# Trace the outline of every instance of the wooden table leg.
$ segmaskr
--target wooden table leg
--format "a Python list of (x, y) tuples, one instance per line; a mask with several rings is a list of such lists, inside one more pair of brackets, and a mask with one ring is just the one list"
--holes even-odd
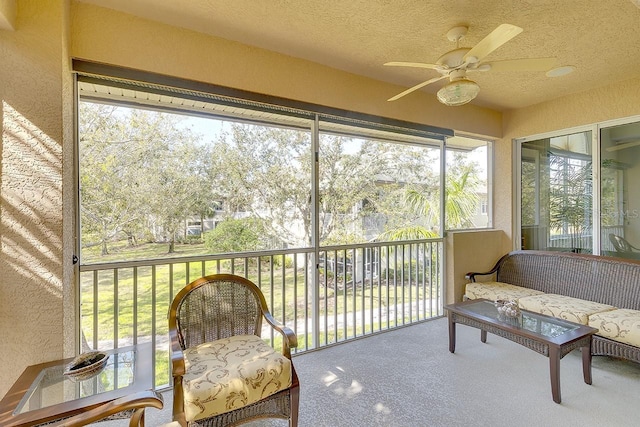
[(551, 384), (552, 392), (552, 396), (555, 403), (561, 403), (560, 378), (560, 349), (552, 346), (550, 346), (549, 349), (550, 373)]
[(448, 313), (449, 333), (449, 351), (452, 353), (456, 352), (455, 351), (456, 339), (456, 325), (454, 321), (453, 320), (453, 316), (451, 312)]
[(591, 339), (588, 346), (581, 347), (582, 357), (583, 371), (583, 375), (585, 383), (591, 385), (592, 383), (592, 370), (591, 368), (592, 364), (591, 343)]

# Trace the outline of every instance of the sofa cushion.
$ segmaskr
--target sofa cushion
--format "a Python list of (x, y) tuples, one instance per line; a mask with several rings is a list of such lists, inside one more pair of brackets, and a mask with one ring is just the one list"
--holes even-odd
[(205, 343), (185, 350), (184, 355), (186, 372), (183, 377), (184, 407), (185, 416), (188, 421), (194, 421), (230, 411), (258, 401), (287, 388), (292, 384), (291, 361), (276, 351), (259, 337), (252, 335), (240, 335)]
[(589, 317), (589, 326), (596, 328), (600, 331), (596, 334), (604, 337), (627, 344), (640, 347), (640, 311), (629, 309), (618, 309), (594, 314)]
[(493, 301), (501, 299), (504, 300), (517, 300), (522, 297), (541, 294), (543, 292), (527, 288), (500, 282), (471, 282), (466, 285), (465, 290), (465, 295), (470, 299), (474, 299), (485, 298)]
[(563, 319), (582, 324), (587, 325), (589, 321), (589, 316), (598, 313), (613, 310), (616, 308), (608, 305), (566, 296), (554, 294), (543, 294), (523, 297), (518, 300), (520, 308), (531, 311)]

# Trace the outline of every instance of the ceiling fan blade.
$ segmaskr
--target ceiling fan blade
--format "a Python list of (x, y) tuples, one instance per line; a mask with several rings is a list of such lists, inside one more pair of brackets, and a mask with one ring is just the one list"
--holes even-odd
[(490, 71), (548, 71), (556, 64), (557, 60), (556, 58), (532, 58), (530, 59), (520, 59), (497, 61), (485, 63), (491, 66)]
[(383, 65), (388, 66), (393, 66), (410, 67), (419, 68), (436, 69), (441, 68), (441, 66), (434, 64), (421, 63), (409, 62), (388, 62)]
[[(522, 32), (523, 29), (514, 25), (508, 24), (501, 24), (483, 39), (468, 52), (464, 55), (464, 60), (468, 62), (478, 62), (495, 50)], [(468, 61), (472, 56), (475, 60)]]
[(412, 87), (393, 97), (388, 99), (388, 101), (394, 101), (412, 92), (430, 84), (438, 81), (447, 77), (449, 77), (447, 75), (443, 75), (426, 81)]
[(619, 145), (606, 148), (606, 151), (611, 152), (612, 152), (628, 148), (633, 147), (640, 145), (640, 140), (638, 141), (633, 141), (625, 143)]

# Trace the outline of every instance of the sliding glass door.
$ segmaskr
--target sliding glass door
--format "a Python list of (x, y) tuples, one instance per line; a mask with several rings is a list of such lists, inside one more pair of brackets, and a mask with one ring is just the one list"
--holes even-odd
[(592, 171), (593, 158), (591, 151), (592, 131), (585, 131), (524, 142), (521, 147), (521, 235), (522, 249), (554, 250), (587, 253), (592, 251), (592, 202), (593, 198)]
[(640, 186), (636, 183), (640, 182), (640, 122), (600, 128), (601, 166), (600, 170), (601, 178), (601, 213), (600, 218), (602, 231), (601, 250), (602, 254), (620, 257), (640, 259), (640, 192)]

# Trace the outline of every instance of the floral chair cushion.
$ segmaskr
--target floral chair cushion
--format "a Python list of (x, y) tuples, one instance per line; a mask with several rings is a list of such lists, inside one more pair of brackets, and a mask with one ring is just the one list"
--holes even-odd
[(466, 285), (465, 290), (465, 295), (470, 299), (474, 299), (485, 298), (493, 301), (502, 299), (503, 300), (517, 300), (522, 297), (542, 294), (543, 292), (523, 287), (500, 282), (471, 282)]
[(640, 347), (640, 311), (629, 309), (617, 309), (615, 310), (598, 313), (589, 316), (589, 326), (599, 329), (598, 335), (617, 341), (631, 345)]
[(582, 324), (587, 325), (589, 321), (589, 316), (598, 313), (612, 310), (616, 308), (609, 305), (556, 294), (543, 294), (520, 298), (518, 301), (520, 308), (531, 311), (563, 319)]
[(183, 378), (183, 384), (185, 407), (185, 415), (187, 422), (207, 418), (249, 405), (289, 387), (292, 380), (290, 359), (277, 352), (260, 338), (254, 335), (240, 335), (203, 344), (184, 350), (186, 372)]

